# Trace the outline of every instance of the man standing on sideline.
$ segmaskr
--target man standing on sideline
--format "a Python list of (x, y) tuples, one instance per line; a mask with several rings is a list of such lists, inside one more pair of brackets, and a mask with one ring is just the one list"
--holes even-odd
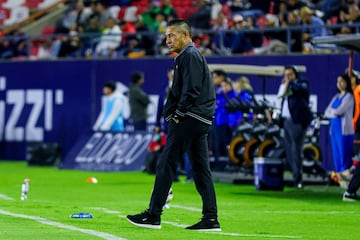
[(305, 137), (306, 129), (314, 117), (309, 108), (309, 82), (304, 79), (300, 79), (296, 68), (292, 66), (286, 66), (284, 72), (284, 76), (280, 86), (278, 96), (282, 98), (281, 116), (283, 120), (284, 134), (285, 132), (284, 141), (286, 155), (286, 159), (291, 169), (295, 186), (295, 187), (300, 189), (303, 188), (302, 181), (302, 154), (303, 142)]
[(185, 228), (189, 230), (216, 231), (221, 231), (219, 223), (217, 219), (217, 207), (214, 187), (208, 159), (208, 153), (207, 136), (212, 122), (215, 109), (215, 92), (210, 77), (210, 73), (205, 59), (195, 47), (191, 37), (191, 29), (189, 23), (185, 20), (177, 19), (169, 22), (166, 32), (166, 43), (171, 52), (178, 53), (175, 59), (173, 84), (165, 105), (164, 114), (165, 119), (168, 123), (168, 138), (158, 163), (155, 182), (149, 206), (147, 210), (139, 214), (127, 216), (128, 221), (136, 226), (155, 229), (161, 229), (161, 220), (160, 216), (171, 186), (173, 177), (176, 173), (177, 163), (182, 161), (185, 151), (187, 152), (192, 166), (194, 182), (197, 190), (201, 196), (203, 204), (201, 221), (193, 225)]
[(144, 76), (142, 73), (138, 72), (133, 72), (131, 75), (131, 81), (129, 89), (128, 98), (129, 96), (130, 115), (134, 128), (134, 130), (142, 131), (146, 131), (147, 129), (147, 108), (150, 102), (150, 99), (148, 95), (142, 90), (141, 86), (143, 85), (144, 81)]

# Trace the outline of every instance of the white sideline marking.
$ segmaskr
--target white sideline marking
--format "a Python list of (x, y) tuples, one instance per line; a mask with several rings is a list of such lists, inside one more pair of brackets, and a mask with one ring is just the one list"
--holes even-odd
[[(242, 237), (246, 237), (267, 238), (275, 238), (292, 239), (296, 239), (303, 238), (300, 236), (296, 236), (280, 235), (260, 234), (244, 234), (236, 233), (216, 232), (210, 232), (204, 231), (200, 233), (214, 234), (226, 236)], [(119, 211), (107, 209), (108, 208), (96, 207), (91, 208), (93, 209), (100, 210), (106, 213), (119, 215), (117, 216), (121, 218), (126, 218), (126, 216), (121, 215)], [(166, 221), (162, 221), (162, 223), (163, 223), (177, 227), (183, 229), (190, 225), (181, 224), (173, 222)], [(180, 208), (192, 211), (197, 211), (200, 209), (188, 207), (184, 207), (179, 205), (176, 205), (179, 209)], [(170, 205), (173, 207), (174, 205)]]
[[(280, 211), (276, 211), (262, 210), (264, 211), (258, 210), (252, 210), (248, 211), (246, 210), (242, 210), (243, 212), (247, 212), (259, 214), (286, 214), (284, 215), (291, 214), (300, 214), (319, 215), (345, 215), (352, 214), (359, 215), (360, 213), (360, 212), (356, 211), (305, 211), (307, 210), (300, 211), (296, 210)], [(202, 211), (200, 208), (190, 207), (178, 205), (173, 205), (172, 203), (171, 207), (190, 211), (200, 212)]]
[(245, 237), (268, 238), (277, 238), (294, 239), (299, 239), (303, 237), (299, 236), (295, 236), (279, 235), (261, 234), (244, 234), (234, 233), (216, 232), (207, 232), (205, 233), (211, 234), (215, 234), (229, 236), (241, 237)]
[(52, 221), (44, 218), (33, 216), (21, 214), (14, 213), (6, 211), (0, 209), (0, 214), (14, 217), (19, 218), (21, 218), (33, 220), (41, 223), (44, 224), (57, 227), (80, 232), (99, 237), (108, 240), (126, 240), (125, 238), (121, 238), (111, 234), (106, 233), (88, 229), (84, 229), (76, 227), (70, 225), (66, 225), (59, 222)]
[(178, 205), (175, 205), (171, 204), (171, 208), (172, 207), (180, 209), (189, 210), (187, 211), (201, 212), (202, 210), (200, 208), (190, 207)]
[(121, 215), (121, 212), (119, 211), (114, 210), (110, 210), (106, 208), (98, 207), (92, 207), (92, 209), (97, 210), (101, 210), (106, 213), (112, 214), (116, 214)]
[(0, 194), (0, 199), (7, 200), (12, 201), (10, 200), (15, 200), (15, 199), (4, 194)]
[(255, 213), (274, 214), (299, 214), (318, 215), (343, 215), (354, 214), (359, 215), (360, 213), (360, 212), (356, 211), (305, 211), (307, 210), (299, 211), (295, 210), (283, 211), (268, 211), (264, 210), (266, 211), (251, 211), (249, 212)]

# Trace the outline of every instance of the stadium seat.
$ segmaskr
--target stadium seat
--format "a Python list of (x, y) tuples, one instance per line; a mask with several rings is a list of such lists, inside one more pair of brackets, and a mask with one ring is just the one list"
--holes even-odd
[(13, 8), (18, 7), (24, 4), (25, 2), (25, 0), (9, 0), (1, 5), (3, 6), (2, 7), (11, 9)]
[(123, 20), (124, 18), (127, 7), (123, 6), (125, 7), (121, 7), (119, 13), (118, 11), (118, 16), (116, 17), (120, 20)]
[(115, 19), (117, 19), (121, 8), (122, 7), (115, 5), (109, 7), (109, 12), (111, 13), (111, 17)]
[(46, 25), (42, 28), (41, 33), (43, 35), (50, 35), (54, 34), (55, 30), (55, 26), (51, 25)]
[(43, 0), (26, 0), (24, 4), (22, 5), (28, 7), (30, 10), (35, 9), (37, 9), (39, 5), (39, 4), (43, 2)]
[(7, 26), (11, 25), (15, 23), (18, 23), (28, 18), (30, 14), (29, 12), (29, 8), (24, 6), (18, 6), (11, 9), (10, 10), (10, 16), (2, 23)]
[(137, 19), (137, 14), (138, 8), (135, 6), (128, 6), (126, 10), (124, 16), (124, 20), (127, 22), (135, 22)]
[(3, 25), (5, 20), (9, 18), (10, 16), (10, 12), (11, 10), (7, 8), (0, 8), (0, 25)]

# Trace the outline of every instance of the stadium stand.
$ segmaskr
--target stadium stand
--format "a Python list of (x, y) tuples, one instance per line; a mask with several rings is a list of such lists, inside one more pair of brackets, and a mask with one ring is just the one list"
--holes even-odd
[[(340, 25), (336, 28), (334, 24), (345, 24), (352, 25), (346, 31), (359, 32), (360, 18), (359, 3), (349, 0), (345, 1), (337, 11), (329, 13), (323, 8), (302, 0), (293, 1), (283, 0), (265, 0), (261, 1), (249, 0), (244, 1), (230, 0), (205, 0), (210, 7), (211, 20), (209, 29), (195, 29), (194, 42), (196, 39), (196, 46), (203, 48), (206, 55), (229, 55), (236, 54), (251, 55), (265, 52), (263, 48), (267, 49), (267, 54), (274, 54), (279, 46), (283, 52), (310, 53), (319, 50), (311, 47), (311, 37), (305, 42), (301, 41), (301, 34), (305, 31), (310, 31), (313, 27), (311, 22), (304, 23), (300, 15), (300, 7), (305, 5), (309, 8), (308, 12), (324, 23), (323, 28), (326, 28), (327, 35), (335, 35), (345, 28)], [(150, 51), (154, 54), (166, 55), (164, 40), (162, 34), (165, 30), (167, 20), (175, 16), (182, 18), (188, 18), (199, 9), (199, 0), (84, 0), (88, 17), (99, 14), (97, 7), (98, 2), (105, 6), (106, 15), (117, 19), (123, 35), (122, 46), (115, 51), (123, 52), (128, 45), (126, 39), (138, 41), (147, 37), (147, 47), (149, 47), (149, 42), (153, 42), (155, 51)], [(0, 28), (5, 34), (12, 31), (3, 30), (14, 25), (23, 26), (41, 17), (41, 10), (45, 15), (52, 5), (63, 4), (68, 7), (67, 13), (74, 12), (73, 16), (85, 13), (75, 9), (77, 0), (0, 0)], [(57, 26), (45, 26), (39, 34), (44, 35), (50, 40), (49, 34), (67, 34), (67, 32), (57, 32)], [(73, 34), (82, 35), (90, 21), (86, 21), (71, 30)], [(233, 49), (236, 37), (248, 45), (247, 49)], [(145, 31), (145, 35), (141, 32), (135, 37), (126, 38), (129, 34), (133, 34), (137, 31)], [(142, 18), (144, 27), (137, 27), (140, 15)], [(290, 45), (295, 36), (299, 41), (296, 46)], [(39, 42), (42, 38), (37, 36), (33, 42)], [(155, 36), (154, 40), (148, 41), (150, 36)], [(289, 17), (297, 18), (290, 23)], [(298, 2), (295, 7), (292, 2)], [(70, 24), (65, 30), (70, 30)], [(122, 56), (117, 53), (112, 56)], [(69, 17), (65, 13), (63, 18)], [(98, 36), (93, 39), (101, 37), (100, 32)], [(174, 9), (170, 13), (168, 9)], [(99, 28), (103, 29), (101, 23)]]

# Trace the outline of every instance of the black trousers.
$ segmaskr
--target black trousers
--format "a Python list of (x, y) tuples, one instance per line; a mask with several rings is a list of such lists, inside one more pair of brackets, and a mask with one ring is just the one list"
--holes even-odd
[(208, 158), (208, 149), (207, 136), (210, 130), (210, 126), (195, 119), (187, 116), (178, 124), (175, 123), (171, 120), (168, 125), (167, 141), (159, 160), (157, 167), (155, 183), (150, 202), (149, 209), (149, 214), (160, 215), (167, 198), (168, 193), (179, 162), (183, 160), (185, 149), (188, 154), (189, 159), (191, 164), (194, 182), (197, 190), (201, 196), (203, 204), (202, 214), (204, 218), (217, 218), (217, 208), (215, 192)]
[(290, 119), (284, 119), (284, 134), (285, 132), (284, 141), (284, 147), (285, 147), (287, 163), (288, 163), (292, 171), (293, 179), (296, 184), (302, 181), (302, 149), (305, 136), (305, 130), (303, 129), (301, 124), (295, 123)]

